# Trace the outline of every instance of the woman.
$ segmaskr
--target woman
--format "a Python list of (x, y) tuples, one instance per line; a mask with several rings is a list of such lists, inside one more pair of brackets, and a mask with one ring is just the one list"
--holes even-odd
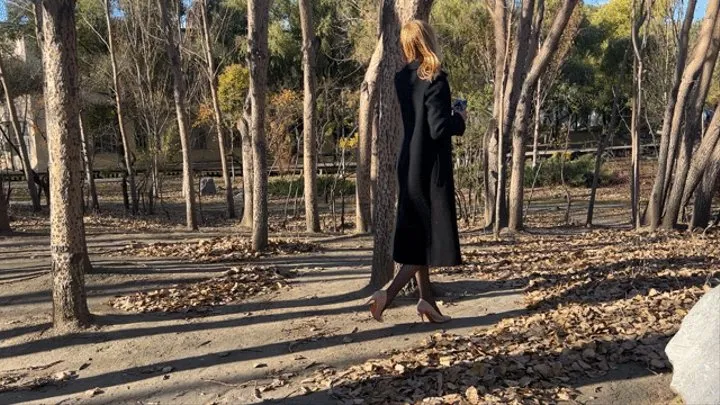
[(404, 126), (404, 138), (397, 166), (399, 186), (399, 197), (394, 242), (393, 259), (403, 265), (388, 289), (377, 291), (369, 300), (371, 314), (377, 320), (382, 322), (382, 313), (412, 277), (416, 277), (420, 295), (417, 310), (421, 318), (437, 323), (448, 322), (450, 317), (442, 315), (433, 297), (429, 277), (429, 267), (459, 265), (461, 261), (456, 217), (454, 183), (452, 169), (452, 149), (451, 136), (464, 134), (465, 127), (465, 112), (453, 112), (451, 105), (451, 95), (446, 73), (442, 71), (436, 43), (436, 38), (431, 27), (423, 21), (416, 20), (408, 23), (402, 28), (400, 39), (405, 58), (408, 63), (395, 77), (395, 84), (401, 108)]

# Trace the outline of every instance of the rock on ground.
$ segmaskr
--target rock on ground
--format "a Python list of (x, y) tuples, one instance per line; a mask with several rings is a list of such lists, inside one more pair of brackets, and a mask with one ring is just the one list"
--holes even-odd
[(678, 332), (668, 344), (665, 351), (673, 365), (674, 370), (671, 387), (681, 395), (687, 404), (720, 404), (720, 287), (715, 287), (699, 300), (684, 319)]

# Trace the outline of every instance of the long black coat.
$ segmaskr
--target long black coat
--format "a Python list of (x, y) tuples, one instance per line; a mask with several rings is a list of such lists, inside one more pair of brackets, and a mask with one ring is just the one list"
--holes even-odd
[(395, 84), (401, 107), (404, 126), (404, 137), (397, 167), (399, 186), (399, 197), (394, 242), (393, 258), (397, 263), (433, 266), (452, 266), (460, 264), (461, 260), (456, 215), (455, 194), (452, 165), (452, 149), (451, 136), (464, 134), (465, 123), (463, 118), (452, 112), (450, 90), (446, 75), (443, 71), (433, 82), (418, 79), (417, 71), (419, 64), (415, 62), (408, 65), (395, 76)]

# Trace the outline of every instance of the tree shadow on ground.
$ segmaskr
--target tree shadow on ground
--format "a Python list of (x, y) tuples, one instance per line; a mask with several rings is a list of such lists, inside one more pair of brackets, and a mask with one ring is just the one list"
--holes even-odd
[[(3, 395), (7, 400), (20, 399), (24, 401), (36, 401), (57, 396), (84, 392), (95, 387), (109, 387), (126, 384), (156, 377), (158, 373), (148, 374), (147, 369), (161, 369), (168, 366), (178, 371), (199, 370), (210, 367), (242, 361), (252, 361), (290, 353), (301, 353), (317, 349), (346, 345), (347, 333), (314, 340), (305, 338), (215, 353), (209, 353), (177, 360), (170, 360), (148, 365), (121, 370), (71, 381), (66, 386), (19, 393), (0, 394), (0, 402), (4, 402)], [(410, 333), (435, 331), (438, 326), (430, 324), (404, 323), (377, 329), (352, 333), (353, 342), (367, 342), (390, 336), (400, 336)], [(524, 311), (518, 310), (478, 317), (456, 318), (451, 324), (443, 325), (445, 330), (487, 326), (497, 323), (503, 318), (517, 316)], [(186, 325), (162, 326), (163, 333), (179, 333), (199, 327), (203, 330), (210, 330), (216, 327), (224, 327), (219, 324)], [(300, 315), (304, 317), (320, 316), (332, 313), (342, 313), (357, 310), (365, 307), (345, 307), (329, 311), (306, 311), (290, 314), (290, 317)], [(67, 343), (90, 343), (87, 332), (63, 339)], [(9, 352), (20, 355), (26, 347), (0, 348), (0, 358)], [(126, 338), (128, 333), (140, 336), (149, 331), (145, 329), (120, 331), (116, 332)], [(113, 340), (114, 333), (104, 335), (100, 341), (105, 342)], [(254, 323), (262, 317), (248, 317), (247, 323)], [(236, 320), (231, 320), (227, 326), (235, 327), (240, 326)], [(39, 350), (51, 350), (62, 346), (50, 345)], [(281, 315), (276, 321), (290, 318)]]

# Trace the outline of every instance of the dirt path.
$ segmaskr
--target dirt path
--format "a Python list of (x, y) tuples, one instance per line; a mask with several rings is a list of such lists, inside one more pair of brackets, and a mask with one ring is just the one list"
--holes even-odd
[[(0, 403), (55, 403), (64, 401), (90, 403), (124, 402), (131, 403), (248, 403), (299, 395), (303, 377), (321, 367), (341, 367), (381, 355), (383, 351), (403, 348), (414, 344), (439, 328), (419, 323), (410, 300), (402, 300), (386, 314), (385, 324), (371, 321), (362, 302), (369, 292), (363, 290), (368, 280), (370, 238), (331, 238), (323, 242), (324, 252), (263, 259), (257, 262), (295, 270), (299, 275), (291, 280), (291, 288), (246, 302), (216, 308), (212, 313), (199, 317), (151, 314), (131, 314), (112, 309), (106, 302), (115, 295), (215, 276), (228, 269), (228, 264), (201, 265), (169, 260), (149, 260), (130, 257), (111, 257), (97, 254), (130, 240), (158, 240), (158, 234), (134, 235), (90, 235), (89, 244), (97, 272), (87, 276), (89, 303), (99, 327), (71, 337), (53, 337), (49, 330), (51, 304), (49, 300), (50, 279), (47, 273), (46, 237), (19, 237), (0, 242), (4, 257), (0, 267), (0, 370), (18, 369), (60, 362), (42, 373), (77, 371), (77, 378), (63, 384), (31, 391), (0, 393)], [(493, 324), (503, 317), (516, 315), (523, 310), (519, 291), (478, 281), (448, 278), (439, 280), (453, 297), (446, 310), (456, 319), (444, 329), (460, 333)], [(304, 398), (312, 403), (333, 402), (327, 393)], [(272, 385), (274, 379), (278, 388), (257, 394), (256, 387)], [(85, 392), (98, 387), (104, 392), (92, 398)], [(188, 235), (174, 234), (172, 238), (183, 239)]]

